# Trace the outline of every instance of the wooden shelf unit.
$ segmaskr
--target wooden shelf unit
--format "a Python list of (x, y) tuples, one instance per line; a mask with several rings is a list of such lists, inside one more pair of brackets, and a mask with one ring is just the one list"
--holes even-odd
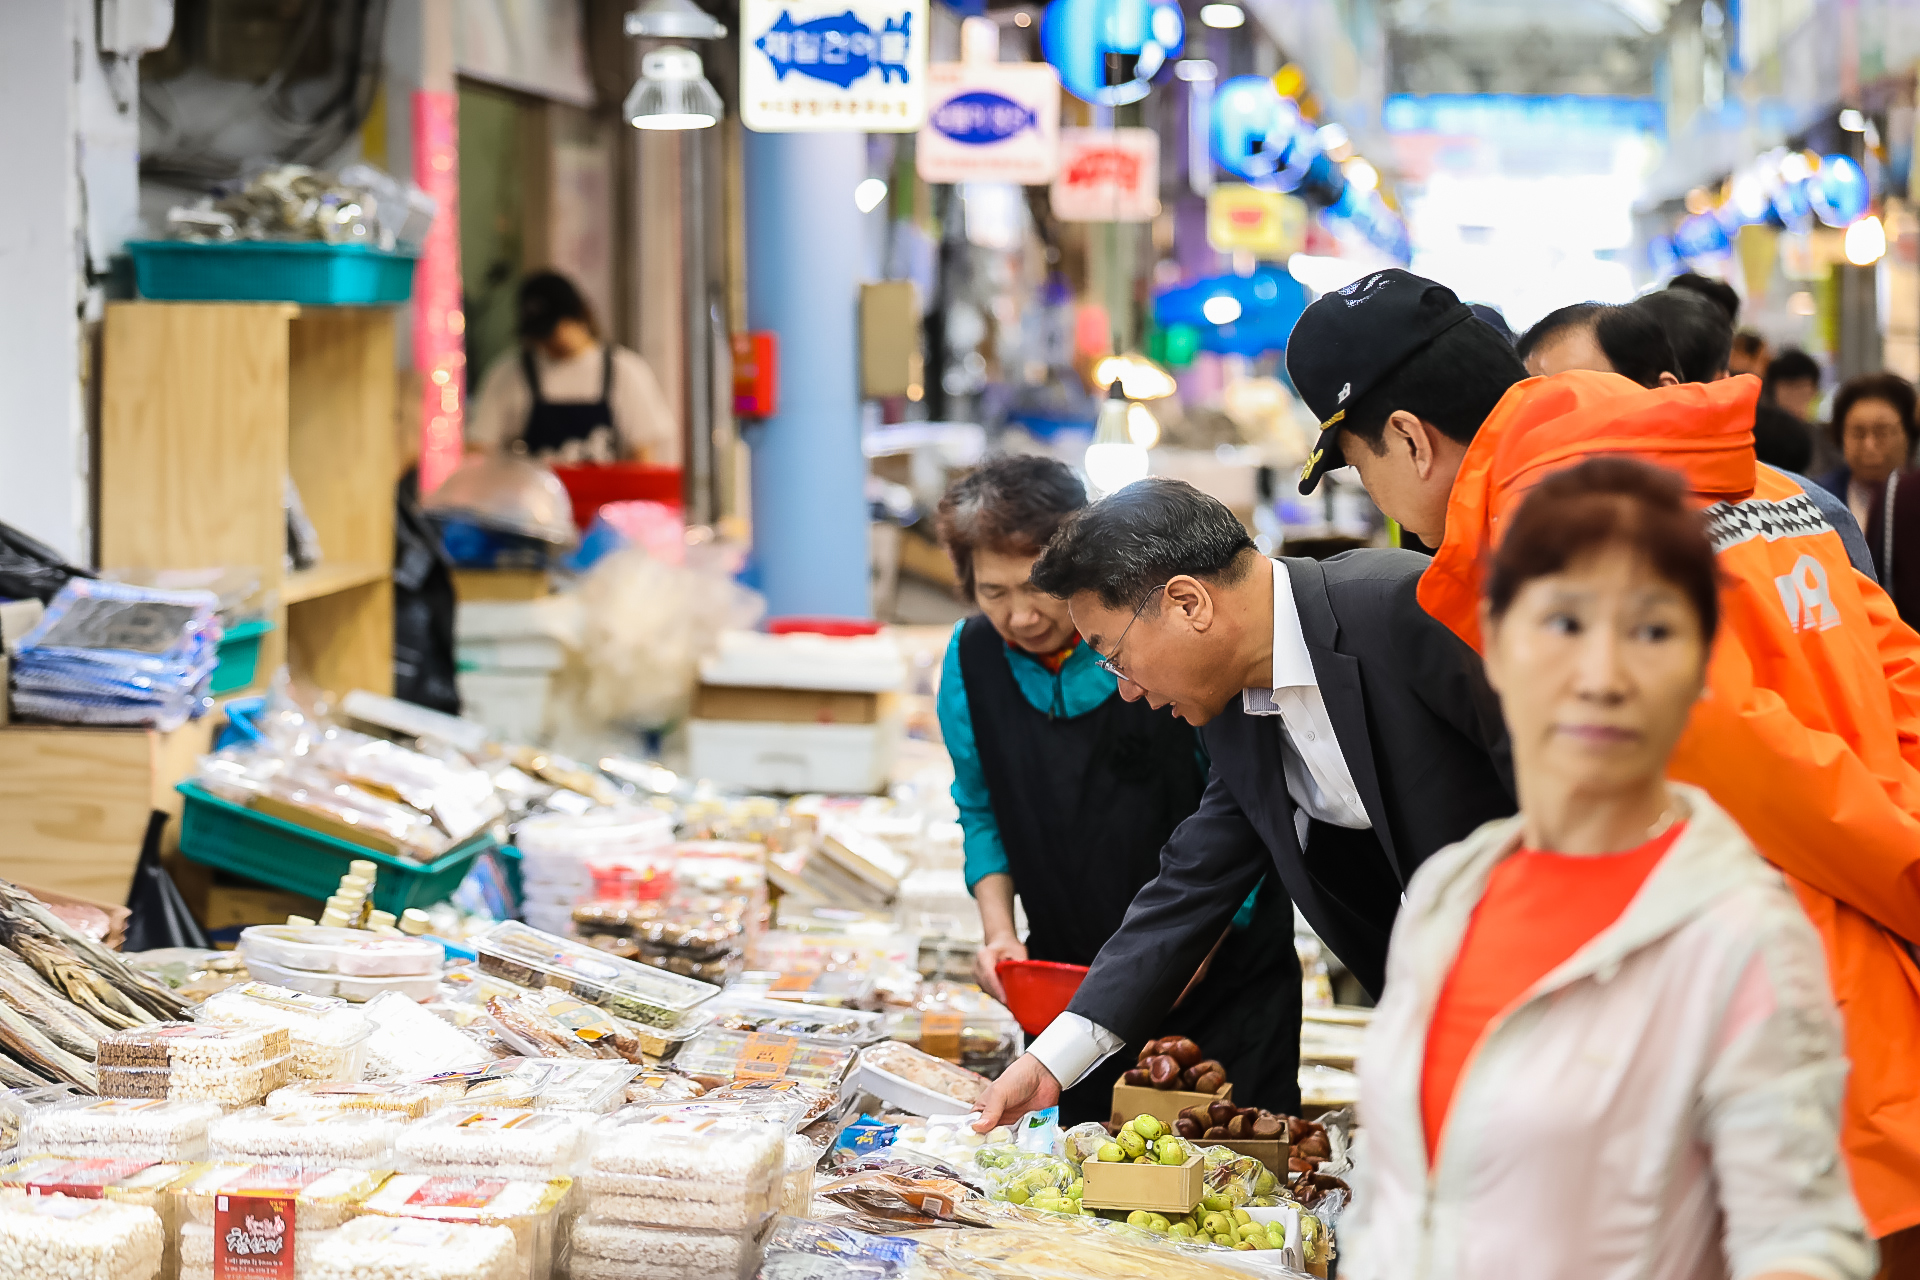
[[(255, 569), (272, 601), (275, 627), (264, 646), (256, 680), (263, 686), (284, 661), (299, 679), (337, 696), (355, 688), (391, 692), (391, 666), (395, 379), (393, 313), (386, 309), (295, 307), (283, 304), (127, 302), (108, 307), (103, 340), (98, 543), (102, 567), (181, 568), (234, 564)], [(323, 560), (311, 570), (287, 572), (283, 480), (290, 475), (319, 537)]]

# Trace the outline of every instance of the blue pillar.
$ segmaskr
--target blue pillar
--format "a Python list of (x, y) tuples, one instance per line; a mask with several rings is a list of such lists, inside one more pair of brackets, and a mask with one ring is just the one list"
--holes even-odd
[(750, 431), (754, 558), (771, 615), (814, 614), (865, 617), (870, 615), (869, 536), (858, 388), (857, 308), (865, 236), (852, 191), (866, 175), (866, 139), (862, 133), (775, 134), (744, 131), (748, 304), (749, 328), (778, 335), (778, 413)]

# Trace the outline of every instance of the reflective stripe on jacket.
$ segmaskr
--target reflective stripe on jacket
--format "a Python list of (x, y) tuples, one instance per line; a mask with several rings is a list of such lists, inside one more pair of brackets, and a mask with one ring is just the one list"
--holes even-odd
[(1673, 759), (1672, 777), (1701, 785), (1737, 820), (1765, 858), (1784, 871), (1822, 939), (1852, 1062), (1842, 1136), (1857, 1193), (1876, 1237), (1920, 1223), (1920, 971), (1903, 939), (1920, 939), (1920, 637), (1899, 620), (1886, 593), (1853, 570), (1838, 536), (1794, 480), (1754, 464), (1750, 427), (1758, 382), (1748, 377), (1646, 390), (1612, 374), (1577, 372), (1519, 383), (1503, 398), (1471, 444), (1451, 493), (1445, 541), (1420, 585), (1421, 604), (1475, 646), (1482, 560), (1521, 498), (1546, 475), (1596, 453), (1628, 453), (1680, 471), (1708, 513), (1723, 578), (1720, 631), (1709, 667), (1708, 688)]

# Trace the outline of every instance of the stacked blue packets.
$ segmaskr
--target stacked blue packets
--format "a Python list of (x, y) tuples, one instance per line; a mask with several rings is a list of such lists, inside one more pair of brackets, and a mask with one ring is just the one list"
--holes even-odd
[(210, 708), (207, 686), (217, 662), (221, 631), (215, 593), (201, 590), (175, 591), (75, 578), (56, 595), (40, 623), (24, 636), (12, 662), (13, 710), (18, 715), (56, 722), (104, 725), (151, 726), (166, 732)]

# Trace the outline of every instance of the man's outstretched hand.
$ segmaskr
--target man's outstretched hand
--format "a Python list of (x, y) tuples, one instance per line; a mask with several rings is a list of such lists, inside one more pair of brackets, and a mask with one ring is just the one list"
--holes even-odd
[(1025, 1114), (1055, 1105), (1061, 1096), (1061, 1085), (1044, 1065), (1030, 1053), (1021, 1056), (994, 1082), (979, 1101), (980, 1118), (972, 1127), (979, 1133), (986, 1133), (1002, 1123), (1017, 1119)]

